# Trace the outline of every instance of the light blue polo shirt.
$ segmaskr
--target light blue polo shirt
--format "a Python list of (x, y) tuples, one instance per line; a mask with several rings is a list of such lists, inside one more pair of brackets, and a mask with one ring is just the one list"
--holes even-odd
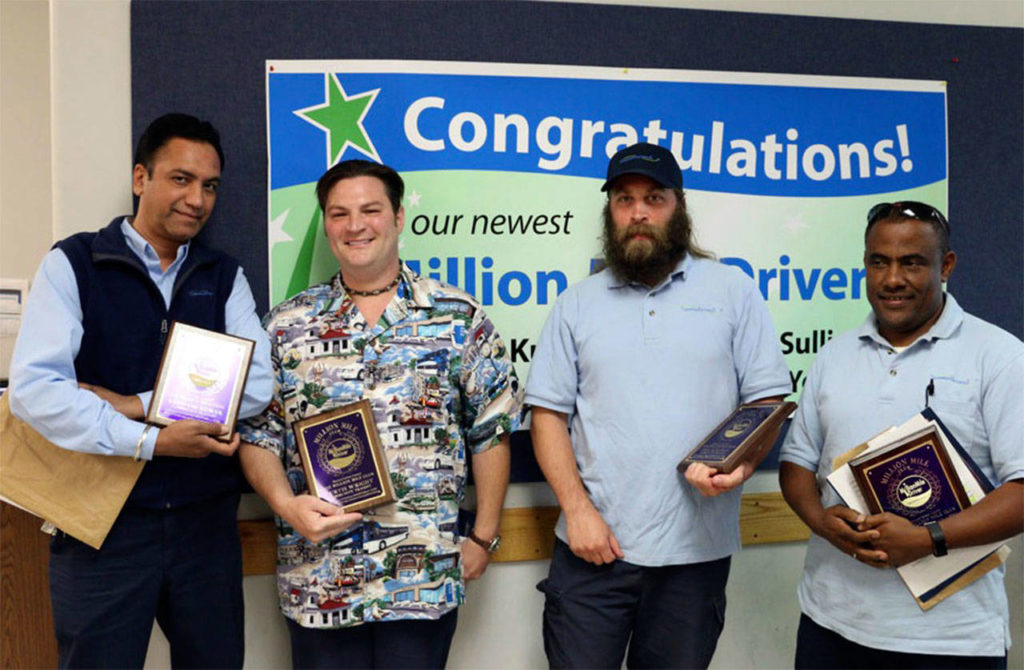
[[(569, 414), (572, 444), (580, 474), (594, 504), (617, 537), (627, 562), (647, 566), (695, 563), (725, 557), (740, 548), (738, 524), (740, 489), (712, 498), (703, 498), (675, 469), (679, 461), (742, 402), (791, 392), (790, 380), (768, 310), (752, 281), (737, 268), (687, 256), (664, 282), (653, 288), (619, 282), (608, 269), (571, 287), (559, 297), (545, 325), (532, 360), (526, 391), (526, 404)], [(564, 514), (555, 529), (559, 539), (567, 540)]]
[[(836, 337), (819, 354), (809, 372), (800, 403), (780, 458), (817, 473), (825, 508), (841, 502), (825, 481), (835, 457), (891, 426), (901, 424), (925, 407), (925, 392), (931, 382), (935, 392), (927, 398), (930, 406), (995, 485), (1024, 477), (1024, 343), (1006, 331), (965, 313), (952, 296), (946, 293), (944, 310), (931, 329), (899, 354), (879, 333), (872, 313), (859, 328)], [(1010, 643), (1008, 609), (1001, 568), (925, 612), (918, 607), (895, 570), (877, 570), (852, 559), (815, 534), (809, 540), (803, 576), (798, 592), (801, 609), (816, 622), (861, 645), (901, 652), (950, 655), (1002, 656)]]

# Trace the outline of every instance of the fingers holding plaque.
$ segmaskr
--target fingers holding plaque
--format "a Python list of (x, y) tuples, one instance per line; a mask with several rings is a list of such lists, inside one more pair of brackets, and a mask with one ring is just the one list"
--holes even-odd
[(146, 419), (147, 423), (159, 426), (166, 426), (178, 420), (188, 419), (225, 425), (221, 438), (230, 436), (237, 417), (255, 343), (251, 340), (209, 330), (174, 321), (171, 326)]
[(785, 401), (766, 403), (751, 403), (742, 405), (721, 423), (677, 465), (677, 470), (684, 473), (691, 463), (699, 462), (716, 469), (720, 473), (729, 474), (758, 446), (766, 435), (772, 434), (797, 407), (796, 403)]
[(359, 511), (395, 501), (390, 476), (380, 444), (380, 440), (369, 401), (362, 400), (321, 414), (301, 420), (293, 424), (296, 443), (304, 468), (310, 493), (324, 501), (340, 506), (347, 512)]

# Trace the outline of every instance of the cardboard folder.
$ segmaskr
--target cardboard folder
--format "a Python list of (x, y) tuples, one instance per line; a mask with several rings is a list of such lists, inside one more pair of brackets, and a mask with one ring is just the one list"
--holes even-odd
[(0, 498), (5, 500), (52, 524), (62, 531), (97, 549), (101, 546), (146, 464), (128, 457), (83, 453), (61, 448), (51, 443), (30, 426), (13, 415), (9, 406), (9, 399), (6, 393), (0, 396)]

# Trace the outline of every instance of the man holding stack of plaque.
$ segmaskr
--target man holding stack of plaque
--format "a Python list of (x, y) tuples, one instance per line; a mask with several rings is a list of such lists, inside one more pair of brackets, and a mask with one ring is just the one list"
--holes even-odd
[(725, 590), (731, 554), (740, 548), (738, 524), (740, 486), (769, 451), (778, 430), (769, 430), (735, 469), (723, 473), (700, 462), (677, 472), (679, 462), (743, 402), (779, 399), (790, 391), (789, 377), (766, 306), (753, 283), (739, 270), (720, 264), (695, 245), (677, 160), (666, 148), (638, 143), (612, 156), (602, 190), (609, 194), (604, 213), (604, 254), (608, 268), (562, 293), (544, 327), (531, 366), (525, 402), (532, 407), (532, 436), (538, 460), (562, 507), (549, 577), (538, 586), (546, 595), (543, 627), (546, 654), (553, 667), (619, 668), (627, 651), (629, 667), (707, 667), (724, 622)]
[[(331, 167), (316, 184), (327, 241), (341, 269), (328, 282), (310, 287), (275, 307), (265, 319), (276, 375), (274, 400), (263, 414), (242, 426), (241, 458), (247, 477), (279, 517), (277, 577), (281, 608), (289, 628), (294, 667), (399, 667), (440, 668), (445, 665), (466, 583), (482, 575), (500, 541), (498, 526), (509, 474), (509, 437), (518, 424), (522, 398), (507, 349), (478, 303), (466, 292), (414, 273), (399, 260), (398, 242), (404, 223), (403, 180), (392, 168), (370, 162), (350, 159)], [(475, 525), (463, 542), (456, 527), (467, 474), (466, 453), (471, 450), (477, 502)]]
[[(1004, 668), (1011, 635), (1001, 566), (926, 610), (920, 607), (894, 568), (933, 554), (938, 566), (954, 549), (1007, 540), (1024, 530), (1024, 344), (1016, 337), (965, 312), (942, 287), (956, 265), (947, 219), (937, 209), (921, 202), (882, 203), (869, 211), (865, 239), (866, 291), (872, 310), (863, 325), (832, 340), (819, 354), (811, 368), (799, 408), (783, 448), (780, 480), (787, 501), (813, 531), (798, 594), (803, 614), (799, 625), (796, 667)], [(865, 515), (848, 508), (825, 481), (841, 455), (892, 426), (899, 425), (929, 407), (995, 488), (988, 495), (953, 515), (918, 526), (893, 513)], [(941, 495), (943, 471), (916, 472), (914, 493), (925, 487), (930, 495)]]
[[(10, 402), (12, 412), (63, 449), (147, 461), (114, 525), (98, 550), (60, 532), (51, 541), (50, 586), (61, 667), (142, 667), (155, 617), (169, 640), (173, 665), (189, 667), (242, 667), (244, 654), (241, 558), (236, 516), (242, 480), (235, 454), (239, 438), (219, 440), (234, 427), (194, 420), (171, 421), (159, 428), (145, 423), (170, 325), (175, 321), (256, 341), (238, 414), (255, 415), (270, 401), (272, 385), (268, 341), (260, 326), (250, 288), (238, 262), (193, 240), (211, 215), (220, 182), (223, 157), (218, 132), (208, 123), (184, 114), (169, 114), (153, 121), (138, 140), (131, 183), (139, 202), (134, 217), (119, 216), (97, 233), (81, 233), (58, 242), (44, 259), (35, 278), (12, 360)], [(202, 367), (203, 383), (218, 389), (233, 380), (216, 378), (221, 360)]]

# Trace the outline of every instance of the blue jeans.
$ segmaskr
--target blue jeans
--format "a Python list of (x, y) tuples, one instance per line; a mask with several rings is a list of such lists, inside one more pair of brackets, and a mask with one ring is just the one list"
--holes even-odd
[(369, 623), (342, 629), (320, 629), (304, 628), (290, 619), (286, 619), (290, 636), (293, 669), (325, 668), (345, 669), (390, 668), (444, 668), (456, 627), (458, 610), (454, 609), (437, 620), (405, 620)]
[(863, 646), (848, 640), (837, 633), (818, 624), (802, 613), (798, 630), (795, 667), (799, 669), (826, 668), (832, 669), (883, 668), (894, 668), (920, 670), (950, 670), (971, 669), (1006, 670), (1008, 657), (951, 656), (897, 652)]
[(50, 549), (50, 585), (60, 668), (142, 668), (155, 618), (170, 643), (171, 661), (174, 668), (241, 668), (244, 656), (244, 615), (240, 545), (237, 529), (238, 494), (166, 510), (125, 508), (99, 551), (61, 533), (53, 538)]
[(546, 595), (543, 619), (543, 635), (546, 654), (551, 668), (620, 668), (624, 657), (629, 668), (707, 668), (714, 653), (724, 622), (726, 585), (730, 564), (730, 557), (696, 564), (644, 567), (620, 561), (600, 566), (591, 564), (575, 556), (564, 542), (556, 539), (549, 576), (537, 586)]

